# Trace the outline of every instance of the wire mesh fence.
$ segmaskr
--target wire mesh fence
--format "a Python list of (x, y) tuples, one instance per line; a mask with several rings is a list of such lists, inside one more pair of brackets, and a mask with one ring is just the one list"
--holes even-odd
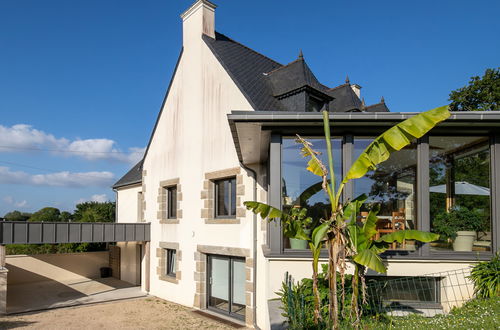
[(442, 314), (447, 313), (454, 307), (458, 307), (473, 297), (474, 291), (473, 282), (469, 279), (471, 268), (463, 268), (464, 269), (429, 274), (411, 277), (372, 277), (367, 280), (367, 289), (368, 303), (371, 309), (379, 313), (386, 313), (392, 316), (402, 316), (413, 313), (431, 317), (437, 314)]

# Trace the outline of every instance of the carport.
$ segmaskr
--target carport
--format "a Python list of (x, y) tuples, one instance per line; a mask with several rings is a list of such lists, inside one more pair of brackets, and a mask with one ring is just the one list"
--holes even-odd
[[(0, 222), (0, 313), (14, 313), (122, 299), (134, 298), (146, 295), (149, 290), (149, 257), (150, 223), (107, 223), (45, 222)], [(62, 254), (51, 254), (27, 256), (6, 256), (5, 244), (48, 244), (71, 243), (116, 243), (118, 242), (128, 242), (140, 245), (142, 251), (137, 260), (139, 264), (144, 263), (146, 273), (144, 277), (143, 290), (138, 286), (120, 280), (120, 248), (111, 245), (109, 251)], [(100, 278), (99, 269), (103, 267), (111, 267), (115, 278)]]

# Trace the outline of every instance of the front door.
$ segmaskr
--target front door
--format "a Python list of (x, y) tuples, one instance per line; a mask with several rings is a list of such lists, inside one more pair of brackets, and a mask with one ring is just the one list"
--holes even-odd
[(215, 311), (226, 314), (233, 317), (241, 319), (245, 319), (245, 258), (240, 258), (227, 256), (211, 255), (208, 258), (208, 308)]

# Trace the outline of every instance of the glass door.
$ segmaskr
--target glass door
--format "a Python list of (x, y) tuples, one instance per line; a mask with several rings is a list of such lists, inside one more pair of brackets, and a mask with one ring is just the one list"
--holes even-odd
[(208, 308), (237, 318), (244, 319), (245, 315), (245, 259), (225, 256), (212, 255), (208, 257), (208, 264), (209, 268), (207, 273), (208, 275)]

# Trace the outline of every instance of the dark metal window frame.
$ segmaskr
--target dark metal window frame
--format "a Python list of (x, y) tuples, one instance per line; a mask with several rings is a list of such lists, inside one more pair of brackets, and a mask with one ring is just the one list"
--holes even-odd
[(165, 266), (165, 275), (168, 276), (176, 278), (176, 267), (177, 266), (172, 263), (173, 259), (172, 256), (175, 255), (176, 259), (176, 264), (177, 262), (177, 251), (174, 249), (165, 248), (165, 259), (166, 257)]
[(177, 219), (177, 185), (172, 185), (174, 186), (169, 186), (164, 188), (167, 190), (167, 204), (166, 213), (167, 219)]
[[(233, 288), (233, 261), (237, 260), (245, 262), (245, 258), (232, 256), (213, 254), (208, 254), (207, 257), (207, 270), (206, 275), (207, 291), (207, 295), (206, 297), (207, 301), (206, 305), (208, 309), (216, 312), (222, 314), (227, 315), (236, 319), (245, 320), (246, 310), (244, 315), (242, 315), (232, 312)], [(212, 263), (213, 257), (228, 260), (228, 275), (228, 311), (210, 305), (211, 289), (211, 281)]]
[[(236, 211), (233, 215), (232, 212), (233, 204), (232, 206), (233, 194), (234, 194), (235, 203), (237, 198), (236, 193), (236, 176), (229, 176), (231, 177), (220, 178), (213, 180), (214, 188), (214, 199), (213, 197), (214, 205), (214, 210), (213, 208), (214, 215), (214, 219), (236, 219)], [(228, 209), (228, 215), (219, 215), (218, 205), (219, 199), (218, 201), (219, 183), (224, 183), (225, 181), (229, 182), (228, 188), (229, 190), (228, 194), (229, 198)], [(233, 179), (235, 182), (235, 188), (233, 192), (233, 190), (231, 182)]]
[[(500, 227), (500, 134), (488, 129), (468, 133), (465, 128), (458, 128), (437, 128), (417, 141), (417, 199), (416, 218), (421, 230), (430, 232), (429, 187), (429, 135), (436, 136), (458, 136), (462, 135), (488, 136), (490, 140), (490, 168), (492, 244), (491, 251), (458, 252), (454, 251), (446, 252), (431, 252), (428, 244), (422, 244), (418, 246), (416, 251), (388, 251), (382, 255), (385, 259), (456, 260), (463, 260), (472, 261), (489, 259), (499, 247)], [(281, 209), (282, 205), (281, 187), (282, 163), (282, 139), (290, 134), (282, 128), (274, 131), (272, 129), (269, 152), (269, 173), (268, 202), (271, 206)], [(284, 249), (284, 244), (281, 223), (270, 222), (267, 229), (267, 247), (266, 256), (271, 257), (310, 257), (310, 251), (304, 251)], [(377, 132), (366, 132), (359, 134), (354, 128), (351, 132), (343, 131), (342, 156), (343, 154), (342, 164), (343, 172), (350, 167), (353, 161), (352, 157), (354, 150), (354, 136), (361, 137), (376, 134)], [(347, 184), (343, 193), (344, 200), (352, 197), (353, 189), (352, 184)], [(327, 251), (323, 251), (321, 257), (327, 257)], [(381, 126), (379, 134), (386, 129)], [(315, 135), (308, 132), (310, 136)]]

